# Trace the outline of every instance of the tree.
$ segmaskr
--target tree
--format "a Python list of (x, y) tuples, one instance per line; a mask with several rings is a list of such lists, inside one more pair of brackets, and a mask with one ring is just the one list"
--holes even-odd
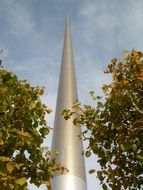
[[(82, 133), (84, 140), (88, 141), (89, 145), (85, 153), (88, 158), (92, 153), (98, 155), (98, 161), (101, 167), (100, 171), (97, 171), (97, 176), (101, 182), (103, 189), (111, 189), (115, 190), (130, 189), (130, 190), (141, 189), (143, 188), (143, 53), (139, 51), (134, 50), (131, 52), (124, 51), (124, 58), (121, 60), (113, 59), (105, 72), (112, 74), (113, 81), (109, 84), (103, 86), (103, 91), (105, 95), (104, 100), (100, 97), (95, 95), (93, 91), (89, 93), (96, 102), (96, 106), (94, 107), (90, 105), (80, 105), (80, 103), (76, 103), (74, 106), (76, 111), (72, 112), (69, 110), (64, 110), (63, 114), (67, 120), (71, 114), (75, 114), (74, 125), (86, 125), (86, 130)], [(94, 172), (94, 170), (91, 170), (90, 173)]]
[(46, 105), (41, 103), (40, 96), (44, 93), (44, 89), (40, 87), (32, 87), (27, 81), (23, 80), (18, 80), (17, 76), (1, 67), (0, 70), (0, 125), (1, 123), (0, 132), (0, 189), (5, 190), (23, 190), (27, 189), (27, 179), (29, 179), (30, 183), (34, 183), (37, 187), (44, 183), (48, 185), (50, 184), (50, 180), (53, 175), (55, 171), (60, 169), (60, 165), (50, 158), (50, 152), (47, 147), (42, 147), (43, 140), (49, 132), (50, 129), (47, 125), (45, 118), (45, 114), (50, 112)]

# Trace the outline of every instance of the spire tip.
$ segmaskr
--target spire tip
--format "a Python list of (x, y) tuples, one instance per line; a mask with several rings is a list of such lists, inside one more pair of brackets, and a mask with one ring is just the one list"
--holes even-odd
[(71, 20), (69, 15), (67, 15), (66, 19), (66, 23), (69, 24), (70, 24), (70, 20)]

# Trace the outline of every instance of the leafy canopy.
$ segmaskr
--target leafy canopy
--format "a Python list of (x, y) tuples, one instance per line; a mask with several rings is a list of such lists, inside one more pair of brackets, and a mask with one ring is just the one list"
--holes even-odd
[[(101, 169), (97, 172), (97, 176), (101, 182), (103, 190), (110, 189), (118, 190), (127, 189), (134, 190), (143, 188), (143, 53), (139, 51), (134, 50), (131, 52), (124, 51), (124, 58), (121, 60), (113, 59), (105, 72), (112, 74), (113, 81), (109, 84), (103, 85), (103, 91), (105, 95), (105, 99), (103, 101), (100, 96), (96, 96), (92, 90), (90, 93), (92, 97), (96, 102), (97, 104), (96, 108), (90, 105), (85, 105), (75, 104), (75, 112), (71, 112), (68, 110), (64, 111), (64, 115), (67, 120), (73, 113), (75, 116), (74, 124), (79, 125), (86, 125), (86, 129), (83, 133), (84, 140), (88, 140), (89, 146), (85, 152), (85, 154), (88, 158), (92, 154), (96, 154), (98, 157), (98, 161), (101, 167)], [(94, 170), (91, 170), (90, 173), (94, 173)]]
[(30, 86), (30, 84), (25, 81), (18, 80), (17, 76), (1, 67), (0, 72), (0, 189), (5, 190), (22, 190), (27, 189), (27, 179), (29, 179), (31, 183), (33, 183), (38, 186), (45, 182), (48, 185), (51, 178), (56, 170), (59, 170), (60, 166), (54, 162), (56, 161), (50, 159), (50, 152), (48, 149), (48, 147), (42, 148), (41, 145), (44, 139), (49, 132), (49, 128), (47, 125), (45, 118), (45, 114), (50, 112), (46, 105), (41, 103), (40, 97), (44, 92), (44, 88)]

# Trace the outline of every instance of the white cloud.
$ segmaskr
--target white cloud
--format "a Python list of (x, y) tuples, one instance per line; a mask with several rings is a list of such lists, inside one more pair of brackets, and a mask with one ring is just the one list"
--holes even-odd
[(143, 22), (142, 24), (143, 16), (143, 1), (141, 0), (136, 1), (132, 1), (130, 0), (130, 3), (128, 7), (127, 5), (127, 9), (128, 13), (126, 17), (125, 16), (126, 20), (125, 20), (127, 24), (128, 22), (128, 25), (133, 26), (132, 29), (138, 29), (134, 26), (137, 26), (139, 30), (140, 29), (143, 29)]
[(86, 29), (90, 32), (86, 34), (89, 36), (87, 37), (89, 37), (91, 33), (95, 33), (95, 32), (100, 30), (109, 31), (114, 30), (114, 28), (118, 25), (118, 21), (117, 16), (112, 14), (112, 11), (111, 11), (107, 8), (109, 4), (107, 1), (87, 1), (83, 3), (79, 9), (78, 15), (81, 17), (82, 23), (83, 24), (85, 24)]
[(34, 25), (35, 25), (31, 15), (30, 11), (28, 11), (24, 4), (20, 3), (20, 1), (12, 0), (11, 1), (7, 0), (2, 0), (1, 2), (1, 6), (0, 10), (3, 15), (5, 18), (9, 26), (10, 32), (18, 37), (21, 37), (26, 36), (32, 33), (33, 29), (34, 29)]
[(79, 14), (85, 16), (89, 16), (90, 15), (91, 16), (95, 14), (97, 10), (96, 5), (96, 3), (90, 4), (92, 3), (87, 3), (89, 4), (83, 5), (84, 6), (80, 9)]
[[(104, 0), (102, 1), (87, 1), (83, 3), (79, 9), (79, 10), (78, 14), (81, 22), (80, 26), (82, 30), (81, 35), (86, 43), (91, 44), (93, 43), (93, 39), (95, 39), (95, 41), (96, 45), (100, 44), (100, 40), (102, 43), (103, 48), (104, 48), (108, 51), (112, 52), (116, 49), (117, 50), (121, 49), (124, 50), (124, 48), (142, 48), (142, 43), (140, 39), (142, 35), (143, 31), (143, 21), (142, 23), (143, 17), (143, 1), (141, 0), (134, 1), (132, 0), (116, 2), (118, 1), (110, 1), (110, 4), (108, 1)], [(91, 10), (96, 10), (94, 11)]]
[(122, 23), (120, 26), (119, 39), (121, 40), (118, 40), (119, 46), (124, 48), (125, 49), (131, 48), (129, 50), (133, 48), (135, 48), (143, 50), (142, 40), (143, 28), (143, 21), (142, 23), (143, 17), (143, 1), (141, 0), (136, 1), (132, 1), (130, 0), (128, 4), (125, 7), (124, 12), (121, 19), (122, 19)]

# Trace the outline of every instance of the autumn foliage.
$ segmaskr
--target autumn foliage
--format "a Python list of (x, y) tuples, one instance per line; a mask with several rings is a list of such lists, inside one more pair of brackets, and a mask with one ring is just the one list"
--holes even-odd
[[(97, 176), (100, 181), (104, 190), (110, 189), (117, 190), (131, 189), (129, 190), (142, 189), (143, 187), (143, 53), (139, 51), (134, 50), (131, 52), (124, 51), (124, 58), (120, 60), (115, 59), (111, 60), (111, 64), (109, 64), (105, 72), (112, 75), (112, 82), (103, 86), (103, 91), (105, 95), (104, 100), (100, 97), (95, 95), (93, 91), (90, 92), (91, 96), (96, 102), (96, 106), (75, 104), (76, 110), (75, 112), (71, 112), (68, 110), (64, 111), (65, 118), (68, 119), (72, 113), (75, 117), (74, 124), (79, 125), (86, 125), (86, 129), (83, 133), (83, 138), (89, 142), (89, 146), (85, 152), (85, 154), (88, 158), (92, 154), (96, 154), (98, 157), (98, 162), (101, 167), (100, 171), (97, 171)], [(91, 170), (90, 173), (94, 172), (94, 170)]]
[(60, 167), (54, 162), (56, 161), (50, 159), (50, 152), (47, 147), (42, 148), (41, 146), (45, 137), (49, 132), (49, 128), (47, 125), (45, 118), (45, 114), (50, 112), (46, 105), (41, 103), (40, 96), (44, 93), (44, 89), (40, 87), (33, 87), (26, 81), (18, 80), (17, 76), (1, 67), (0, 70), (0, 190), (23, 190), (27, 189), (27, 179), (29, 179), (30, 183), (34, 183), (36, 186), (40, 186), (43, 183), (49, 185), (49, 182), (54, 173)]

